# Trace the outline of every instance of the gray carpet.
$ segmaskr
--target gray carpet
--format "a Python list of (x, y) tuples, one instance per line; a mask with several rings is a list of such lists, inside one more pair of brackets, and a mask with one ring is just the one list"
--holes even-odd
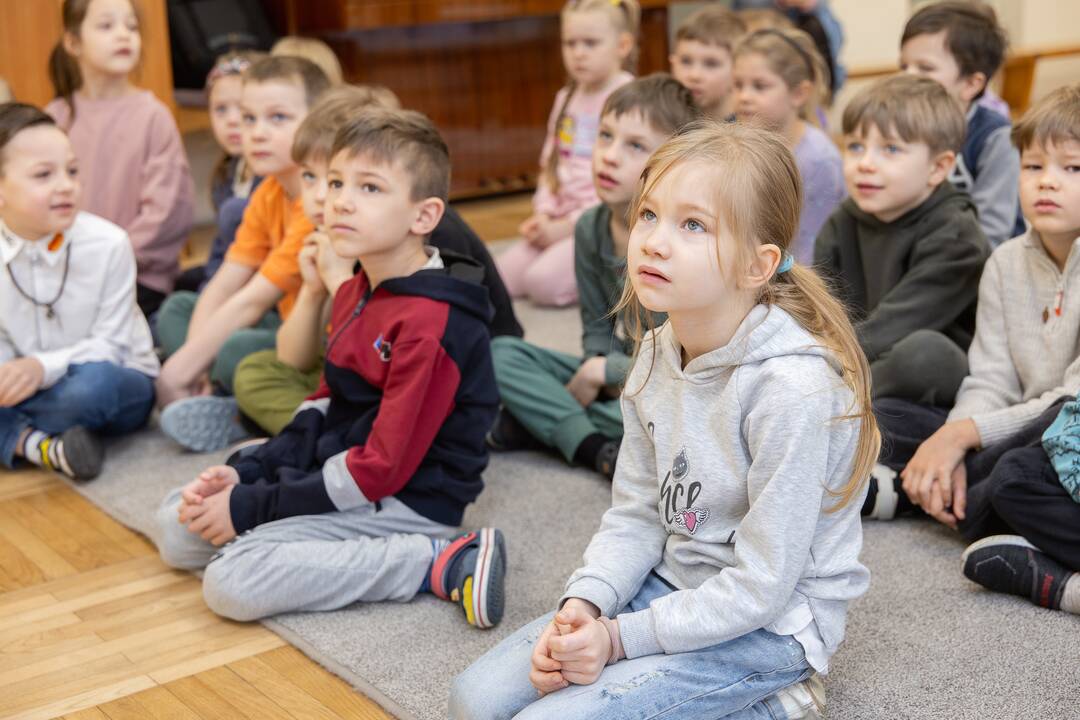
[[(904, 521), (866, 525), (863, 558), (874, 574), (870, 592), (851, 609), (847, 640), (834, 659), (827, 681), (828, 717), (838, 720), (873, 718), (948, 718), (952, 720), (995, 718), (1080, 718), (1080, 618), (1036, 608), (1021, 600), (983, 592), (959, 574), (960, 540), (930, 521)], [(378, 604), (321, 614), (297, 614), (278, 617), (267, 625), (400, 717), (433, 720), (444, 717), (449, 681), (472, 660), (529, 619), (550, 610), (610, 500), (609, 485), (590, 473), (569, 468), (560, 460), (534, 453), (495, 455), (485, 476), (488, 488), (466, 515), (467, 526), (498, 525), (506, 534), (510, 556), (507, 615), (499, 628), (485, 633), (467, 627), (458, 608), (426, 596), (406, 605)], [(112, 444), (104, 476), (77, 489), (123, 523), (146, 533), (155, 508), (166, 492), (221, 456), (184, 454), (152, 429)], [(540, 311), (522, 305), (520, 315), (534, 342), (574, 352), (578, 346), (579, 326), (576, 311)]]

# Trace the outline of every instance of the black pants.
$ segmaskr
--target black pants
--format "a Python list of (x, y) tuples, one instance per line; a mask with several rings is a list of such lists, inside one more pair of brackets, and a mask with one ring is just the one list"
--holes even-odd
[(898, 342), (887, 352), (870, 363), (872, 379), (872, 394), (875, 401), (879, 398), (902, 399), (929, 405), (952, 406), (962, 381), (968, 373), (966, 350), (944, 334), (930, 330), (917, 330)]
[[(995, 534), (1019, 534), (1069, 568), (1080, 570), (1080, 503), (1075, 502), (1062, 485), (1041, 443), (1041, 435), (1053, 422), (1065, 401), (1072, 399), (1067, 397), (1059, 400), (1029, 425), (1012, 437), (981, 450), (968, 453), (965, 459), (968, 487), (966, 518), (958, 524), (960, 533), (969, 542)], [(904, 468), (919, 446), (945, 423), (947, 411), (902, 400), (885, 398), (874, 402), (874, 410), (881, 429), (883, 442), (880, 462), (898, 472)]]
[(152, 315), (159, 309), (165, 298), (165, 294), (141, 284), (137, 284), (137, 304), (149, 322)]

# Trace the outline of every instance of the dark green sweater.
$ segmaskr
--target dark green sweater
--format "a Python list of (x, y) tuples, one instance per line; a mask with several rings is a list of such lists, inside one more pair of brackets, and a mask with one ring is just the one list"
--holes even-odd
[(974, 205), (970, 197), (945, 181), (925, 202), (889, 224), (861, 211), (850, 197), (829, 218), (816, 239), (814, 264), (832, 284), (836, 295), (847, 307), (863, 349), (871, 363), (917, 329), (940, 330), (966, 351), (974, 334), (976, 300), (982, 270), (991, 250), (978, 224)]
[[(588, 210), (580, 216), (575, 227), (575, 273), (578, 290), (583, 334), (582, 341), (585, 357), (606, 356), (605, 383), (609, 385), (621, 385), (632, 363), (633, 339), (628, 337), (621, 319), (611, 314), (622, 294), (626, 270), (626, 259), (615, 255), (614, 242), (610, 231), (611, 209), (602, 204)], [(653, 326), (657, 327), (665, 321), (664, 314), (652, 314)], [(649, 329), (643, 314), (643, 330)]]

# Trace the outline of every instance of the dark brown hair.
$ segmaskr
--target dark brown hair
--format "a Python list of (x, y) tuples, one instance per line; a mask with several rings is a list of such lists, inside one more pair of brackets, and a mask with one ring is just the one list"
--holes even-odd
[(619, 117), (629, 112), (636, 111), (640, 112), (654, 129), (669, 135), (673, 135), (702, 116), (694, 101), (692, 93), (667, 73), (655, 73), (626, 84), (611, 94), (605, 103), (601, 117), (611, 114)]
[(244, 81), (258, 83), (280, 80), (297, 82), (304, 88), (306, 105), (309, 109), (315, 105), (322, 95), (330, 86), (330, 81), (320, 67), (308, 59), (291, 56), (264, 56), (253, 63), (243, 74)]
[(1044, 146), (1048, 143), (1058, 144), (1068, 141), (1080, 142), (1080, 83), (1059, 88), (1035, 103), (1014, 126), (1011, 136), (1013, 144), (1020, 152), (1034, 145)]
[(965, 117), (959, 106), (942, 86), (932, 79), (905, 74), (899, 74), (884, 78), (858, 93), (845, 108), (842, 117), (842, 131), (846, 135), (856, 132), (865, 133), (872, 125), (885, 137), (899, 136), (904, 142), (925, 142), (933, 155), (947, 150), (960, 151), (966, 132)]
[(739, 14), (720, 4), (706, 6), (690, 15), (677, 27), (675, 41), (694, 41), (726, 49), (731, 53), (741, 37), (747, 33), (747, 25)]
[(409, 110), (399, 110), (372, 106), (338, 129), (330, 153), (331, 158), (346, 151), (351, 158), (364, 153), (377, 162), (388, 164), (399, 162), (411, 179), (411, 200), (416, 201), (431, 197), (447, 201), (450, 181), (450, 161), (448, 147), (433, 123), (422, 113)]
[(53, 118), (36, 107), (28, 104), (16, 102), (0, 103), (0, 177), (3, 173), (4, 149), (17, 134), (26, 129), (38, 126), (56, 126)]
[[(69, 106), (71, 118), (69, 124), (74, 121), (75, 113), (73, 95), (82, 85), (82, 76), (76, 59), (69, 54), (64, 46), (64, 35), (69, 33), (78, 38), (90, 6), (93, 0), (63, 0), (61, 11), (63, 30), (61, 37), (51, 52), (48, 63), (48, 72), (56, 97), (64, 100)], [(132, 9), (141, 29), (141, 16), (136, 2), (130, 2)]]
[(368, 108), (374, 106), (392, 109), (400, 109), (400, 103), (396, 95), (387, 88), (377, 85), (341, 85), (328, 90), (311, 110), (296, 131), (291, 151), (293, 161), (300, 164), (313, 159), (329, 159), (337, 131), (351, 119)]
[[(946, 0), (925, 5), (907, 21), (901, 40), (901, 48), (908, 40), (921, 35), (930, 35), (945, 31), (944, 43), (947, 50), (955, 59), (962, 76), (969, 76), (981, 71), (988, 82), (1002, 65), (1007, 47), (1007, 36), (999, 24), (994, 9), (984, 3), (965, 0)], [(981, 97), (986, 88), (985, 84), (976, 97)]]

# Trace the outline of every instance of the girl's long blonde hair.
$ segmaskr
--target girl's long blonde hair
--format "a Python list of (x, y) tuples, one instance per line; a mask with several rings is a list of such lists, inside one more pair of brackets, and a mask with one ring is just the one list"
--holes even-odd
[[(624, 63), (624, 69), (632, 73), (636, 68), (638, 53), (637, 42), (641, 18), (641, 8), (638, 0), (568, 0), (561, 12), (561, 18), (572, 12), (602, 12), (609, 17), (617, 34), (628, 33), (634, 40), (634, 46)], [(547, 183), (553, 192), (558, 192), (559, 186), (557, 171), (559, 161), (558, 138), (567, 107), (576, 89), (576, 82), (571, 78), (566, 85), (566, 93), (557, 115), (554, 128), (556, 140), (545, 162), (540, 182)]]
[(800, 110), (799, 116), (802, 120), (821, 128), (819, 108), (830, 105), (831, 99), (829, 69), (809, 34), (797, 29), (764, 28), (756, 31), (745, 37), (736, 47), (733, 55), (735, 59), (744, 55), (757, 54), (762, 56), (771, 71), (782, 79), (789, 90), (793, 90), (804, 82), (810, 83), (812, 89), (807, 101)]
[[(643, 203), (660, 180), (675, 167), (687, 163), (699, 163), (714, 171), (713, 193), (719, 218), (718, 226), (727, 229), (736, 244), (735, 267), (747, 267), (756, 245), (773, 244), (786, 254), (798, 228), (803, 193), (800, 175), (793, 156), (782, 137), (774, 132), (731, 123), (699, 122), (663, 144), (649, 160), (631, 208), (631, 233)], [(760, 291), (758, 302), (782, 308), (826, 348), (839, 365), (843, 383), (852, 391), (853, 401), (848, 413), (835, 419), (861, 423), (854, 465), (848, 482), (839, 490), (828, 489), (830, 494), (840, 498), (830, 512), (843, 508), (861, 489), (880, 452), (880, 436), (871, 406), (869, 365), (842, 304), (832, 296), (823, 280), (811, 269), (795, 264), (789, 271), (775, 274)], [(637, 357), (645, 334), (655, 329), (644, 326), (649, 322), (630, 282), (626, 282), (616, 311), (627, 318)]]

